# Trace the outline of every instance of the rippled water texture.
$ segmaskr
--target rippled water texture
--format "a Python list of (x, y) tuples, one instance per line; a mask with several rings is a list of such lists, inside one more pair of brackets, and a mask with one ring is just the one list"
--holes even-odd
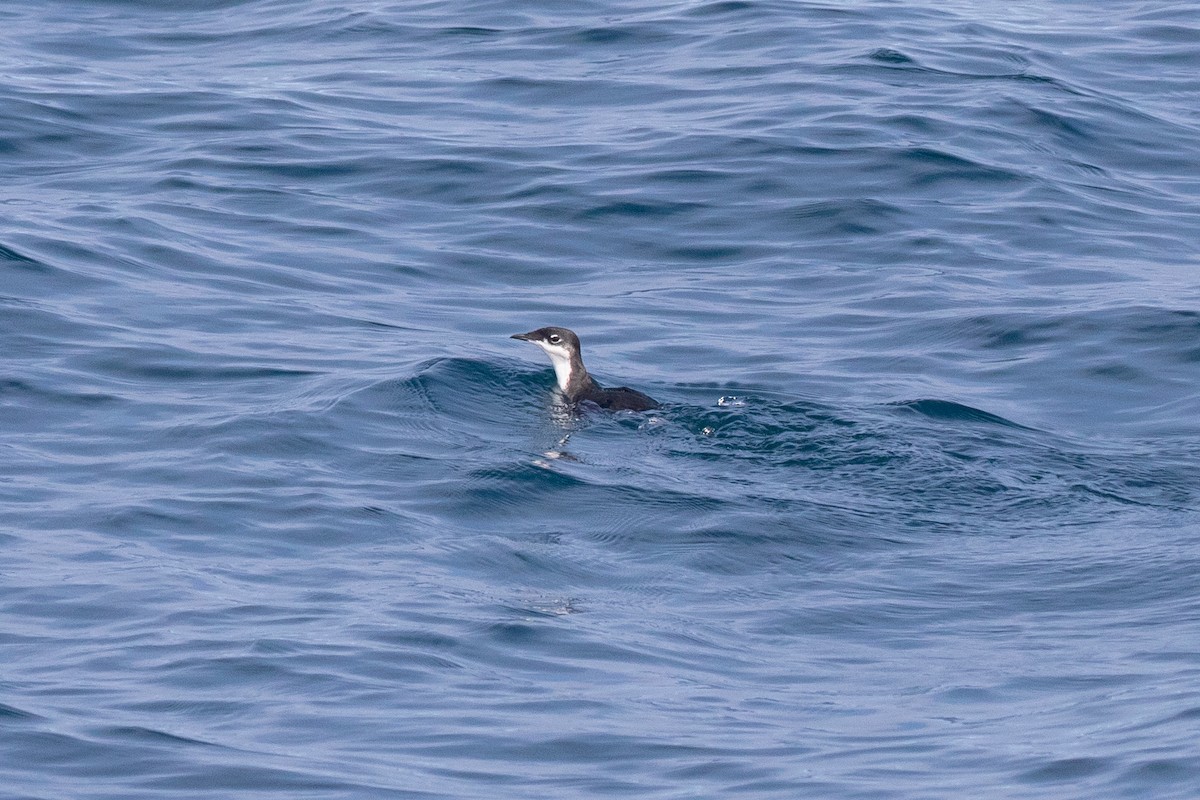
[[(1179, 798), (1200, 798), (1200, 290), (1200, 39), (1191, 5), (1142, 3), (416, 2), (15, 0), (0, 7), (0, 348), (0, 796), (16, 798), (801, 798)], [(508, 335), (553, 323), (578, 330), (593, 373), (663, 400), (651, 414), (569, 413), (556, 403), (545, 356)]]

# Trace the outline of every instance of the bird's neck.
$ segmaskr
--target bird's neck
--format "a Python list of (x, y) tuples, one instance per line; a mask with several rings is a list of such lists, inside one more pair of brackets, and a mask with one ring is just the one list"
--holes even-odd
[(558, 387), (562, 393), (569, 398), (574, 398), (595, 384), (583, 364), (581, 356), (576, 353), (567, 358), (551, 358), (555, 370)]
[(562, 392), (566, 393), (572, 377), (575, 370), (572, 362), (579, 360), (574, 358), (552, 358), (552, 362), (556, 375), (557, 383), (559, 388)]

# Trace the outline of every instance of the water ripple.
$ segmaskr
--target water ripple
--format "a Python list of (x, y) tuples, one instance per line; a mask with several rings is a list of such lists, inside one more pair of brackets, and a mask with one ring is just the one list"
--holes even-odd
[[(1195, 284), (1200, 187), (1194, 26), (1189, 9), (1139, 4), (816, 4), (719, 0), (520, 6), (487, 0), (344, 5), (277, 1), (13, 3), (2, 11), (5, 229), (0, 244), (0, 617), (5, 669), (0, 774), (13, 797), (114, 798), (279, 794), (319, 797), (917, 797), (1195, 798), (1197, 527), (1200, 296)], [(573, 413), (554, 395), (550, 365), (507, 335), (551, 323), (579, 330), (590, 369), (606, 384), (637, 386), (665, 402), (652, 414)]]

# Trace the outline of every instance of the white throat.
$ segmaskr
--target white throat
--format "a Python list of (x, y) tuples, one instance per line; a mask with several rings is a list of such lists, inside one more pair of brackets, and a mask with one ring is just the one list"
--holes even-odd
[(570, 357), (566, 349), (562, 347), (539, 341), (534, 343), (544, 350), (549, 357), (555, 370), (557, 382), (560, 391), (566, 392), (572, 373)]

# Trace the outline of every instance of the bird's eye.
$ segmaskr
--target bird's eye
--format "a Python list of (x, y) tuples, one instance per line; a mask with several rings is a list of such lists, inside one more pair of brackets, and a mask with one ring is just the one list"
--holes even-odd
[(561, 337), (557, 334), (552, 334), (548, 337), (550, 342), (556, 344), (561, 341)]

